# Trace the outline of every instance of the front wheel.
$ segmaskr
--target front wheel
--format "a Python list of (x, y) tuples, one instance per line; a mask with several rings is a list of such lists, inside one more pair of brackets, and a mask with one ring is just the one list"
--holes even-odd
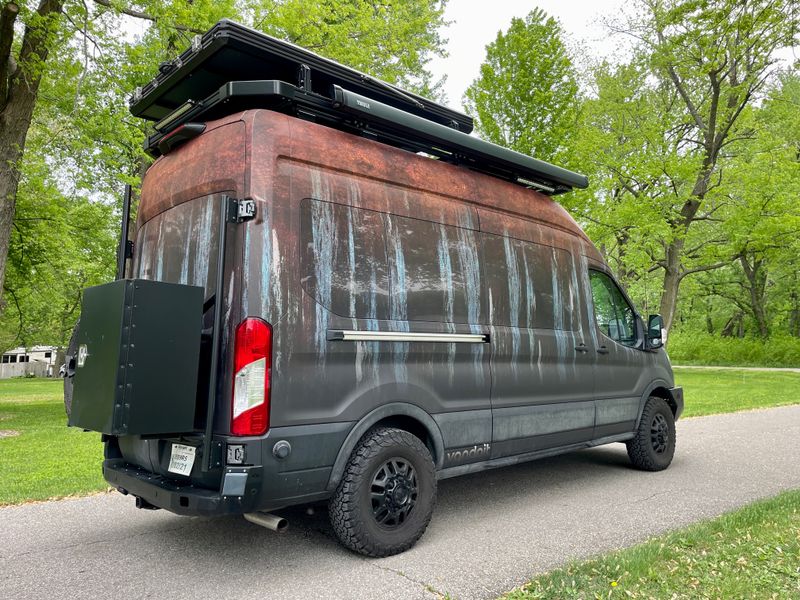
[(430, 520), (436, 498), (436, 477), (431, 454), (421, 440), (412, 434), (398, 429), (381, 427), (368, 431), (353, 451), (340, 483), (329, 505), (330, 519), (335, 533), (342, 544), (355, 552), (374, 557), (390, 556), (407, 550), (422, 536)]
[(650, 471), (658, 471), (666, 469), (670, 464), (674, 455), (676, 439), (675, 421), (672, 411), (663, 398), (657, 397), (650, 397), (646, 403), (634, 438), (626, 443), (629, 457), (633, 465), (640, 469)]

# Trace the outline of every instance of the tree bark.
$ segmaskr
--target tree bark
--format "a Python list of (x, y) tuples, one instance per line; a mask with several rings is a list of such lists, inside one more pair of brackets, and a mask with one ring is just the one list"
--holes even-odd
[(673, 240), (667, 247), (660, 309), (665, 329), (669, 332), (673, 322), (676, 310), (678, 294), (681, 278), (681, 256), (685, 240), (681, 237)]
[(19, 8), (17, 4), (12, 2), (6, 2), (0, 10), (0, 108), (1, 110), (8, 93), (8, 86), (11, 73), (15, 68), (14, 62), (11, 55), (12, 44), (14, 35), (14, 24), (19, 12)]
[[(37, 98), (43, 70), (48, 55), (52, 29), (52, 19), (60, 17), (63, 10), (63, 0), (41, 0), (37, 10), (38, 18), (25, 28), (16, 67), (12, 72), (4, 73), (7, 78), (2, 86), (6, 91), (5, 97), (0, 97), (0, 291), (3, 287), (11, 232), (13, 224), (20, 173), (20, 165)], [(3, 8), (5, 12), (12, 3), (6, 3)]]
[(750, 299), (750, 309), (756, 322), (759, 334), (763, 338), (767, 338), (769, 334), (768, 318), (766, 312), (766, 274), (763, 269), (763, 259), (754, 258), (752, 266), (743, 252), (739, 257), (740, 262), (748, 283), (747, 287)]

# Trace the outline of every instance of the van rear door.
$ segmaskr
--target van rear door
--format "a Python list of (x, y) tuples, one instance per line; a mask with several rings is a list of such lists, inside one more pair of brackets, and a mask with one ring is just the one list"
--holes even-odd
[(169, 471), (173, 443), (180, 441), (197, 446), (198, 453), (191, 480), (202, 479), (200, 465), (203, 458), (200, 454), (202, 438), (200, 434), (205, 428), (209, 378), (215, 285), (218, 264), (219, 223), (222, 203), (228, 193), (220, 192), (199, 197), (168, 209), (152, 217), (141, 226), (136, 236), (132, 274), (134, 278), (146, 279), (201, 287), (204, 291), (203, 333), (201, 347), (194, 425), (196, 435), (193, 441), (187, 436), (181, 438), (143, 439), (137, 436), (119, 437), (120, 449), (126, 461), (157, 474), (173, 476)]

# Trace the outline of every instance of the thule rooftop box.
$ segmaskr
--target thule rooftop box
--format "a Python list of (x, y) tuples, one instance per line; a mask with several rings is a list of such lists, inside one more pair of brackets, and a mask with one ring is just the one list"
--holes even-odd
[(269, 108), (415, 152), (423, 153), (553, 195), (588, 186), (585, 176), (470, 136), (474, 124), (470, 117), (301, 48), (228, 20), (222, 20), (203, 35), (195, 37), (190, 48), (172, 61), (161, 64), (159, 76), (133, 93), (130, 108), (133, 115), (153, 121), (155, 132), (146, 140), (146, 150), (153, 156), (167, 153), (173, 147), (203, 132), (203, 122), (249, 108)]

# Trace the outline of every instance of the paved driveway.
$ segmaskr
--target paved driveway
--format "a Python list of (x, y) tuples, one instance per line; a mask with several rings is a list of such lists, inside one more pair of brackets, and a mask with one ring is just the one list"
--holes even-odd
[(441, 482), (438, 504), (429, 530), (416, 547), (402, 555), (380, 560), (363, 559), (344, 550), (334, 541), (323, 510), (310, 518), (302, 510), (288, 511), (290, 531), (282, 536), (235, 518), (213, 520), (176, 517), (168, 513), (135, 510), (132, 499), (115, 494), (0, 509), (0, 597), (11, 599), (40, 598), (305, 598), (432, 598), (445, 593), (457, 598), (493, 598), (531, 576), (572, 559), (632, 544), (658, 533), (725, 512), (755, 499), (800, 486), (800, 405), (782, 408), (684, 420), (678, 423), (678, 449), (672, 468), (654, 475), (630, 469), (623, 445), (618, 444), (495, 471)]

